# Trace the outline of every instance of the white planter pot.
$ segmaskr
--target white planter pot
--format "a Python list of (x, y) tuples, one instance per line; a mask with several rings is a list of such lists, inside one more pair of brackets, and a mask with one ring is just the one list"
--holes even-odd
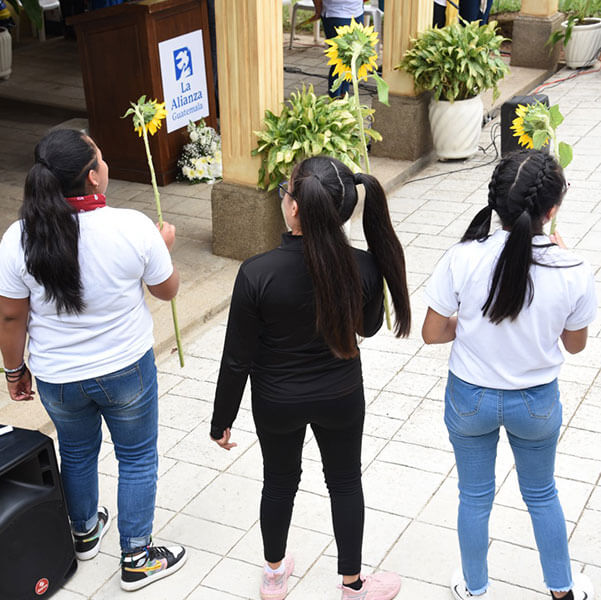
[(480, 96), (472, 98), (453, 102), (431, 100), (429, 108), (429, 116), (434, 148), (440, 159), (457, 159), (466, 158), (474, 154), (478, 149), (483, 117), (483, 104)]
[[(590, 18), (589, 21), (594, 21), (594, 23), (583, 25), (574, 25), (570, 39), (565, 46), (565, 56), (567, 67), (575, 69), (592, 65), (595, 61), (601, 47), (601, 18)], [(566, 20), (561, 26), (565, 29), (567, 22)]]
[(0, 79), (6, 79), (10, 76), (12, 68), (12, 39), (10, 34), (6, 28), (0, 27)]

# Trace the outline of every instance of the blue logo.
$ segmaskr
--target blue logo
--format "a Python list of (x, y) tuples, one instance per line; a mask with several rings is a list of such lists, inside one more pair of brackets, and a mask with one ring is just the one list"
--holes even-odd
[(183, 47), (176, 50), (173, 53), (175, 68), (176, 81), (178, 81), (191, 77), (193, 73), (192, 59), (191, 50), (187, 47)]

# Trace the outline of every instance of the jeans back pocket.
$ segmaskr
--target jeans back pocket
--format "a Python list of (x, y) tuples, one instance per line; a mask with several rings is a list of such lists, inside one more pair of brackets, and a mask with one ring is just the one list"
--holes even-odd
[(143, 385), (142, 376), (138, 364), (134, 365), (113, 373), (97, 378), (97, 382), (101, 387), (105, 394), (109, 403), (114, 406), (126, 406), (136, 401), (143, 394)]
[(462, 417), (474, 416), (479, 412), (485, 389), (479, 386), (468, 383), (449, 373), (449, 378), (446, 392), (453, 408), (457, 414)]
[(531, 418), (547, 419), (552, 415), (554, 410), (559, 405), (559, 389), (557, 379), (549, 383), (521, 390), (520, 391), (521, 396)]

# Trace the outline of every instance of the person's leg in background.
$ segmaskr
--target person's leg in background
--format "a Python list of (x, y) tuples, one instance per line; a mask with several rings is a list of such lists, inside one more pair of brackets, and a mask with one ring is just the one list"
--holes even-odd
[[(322, 23), (326, 39), (337, 37), (336, 28), (344, 25), (348, 25), (351, 23), (352, 19), (333, 17), (330, 18), (322, 17)], [(351, 84), (346, 80), (335, 92), (330, 91), (336, 79), (333, 75), (336, 66), (331, 66), (328, 77), (328, 94), (333, 98), (341, 97), (348, 93)], [(364, 15), (362, 14), (354, 18), (356, 22), (363, 24), (364, 20)]]
[(446, 1), (444, 4), (440, 4), (435, 0), (434, 3), (433, 22), (433, 26), (440, 28), (444, 27), (446, 22)]
[(480, 7), (480, 0), (460, 0), (458, 4), (459, 4), (459, 16), (465, 20), (469, 22), (478, 20), (481, 16)]

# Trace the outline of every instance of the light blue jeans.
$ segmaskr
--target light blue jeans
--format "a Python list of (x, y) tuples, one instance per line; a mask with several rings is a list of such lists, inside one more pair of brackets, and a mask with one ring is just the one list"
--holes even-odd
[(488, 525), (495, 492), (495, 461), (500, 426), (505, 427), (514, 456), (521, 494), (530, 514), (546, 585), (552, 591), (569, 591), (572, 585), (565, 520), (555, 487), (554, 470), (556, 449), (562, 417), (557, 379), (547, 384), (519, 390), (500, 390), (481, 387), (467, 383), (449, 372), (445, 396), (445, 421), (454, 450), (459, 480), (458, 532), (463, 572), (469, 591), (475, 595), (482, 594), (489, 586), (487, 565)]
[(57, 430), (61, 459), (61, 474), (73, 531), (87, 532), (97, 523), (98, 495), (98, 455), (102, 441), (101, 418), (105, 419), (110, 432), (119, 466), (118, 499), (118, 523), (122, 552), (130, 552), (150, 543), (154, 515), (158, 461), (157, 445), (158, 421), (158, 398), (156, 368), (152, 348), (142, 358), (127, 367), (100, 377), (63, 384), (48, 383), (36, 378), (37, 386), (41, 400)]

